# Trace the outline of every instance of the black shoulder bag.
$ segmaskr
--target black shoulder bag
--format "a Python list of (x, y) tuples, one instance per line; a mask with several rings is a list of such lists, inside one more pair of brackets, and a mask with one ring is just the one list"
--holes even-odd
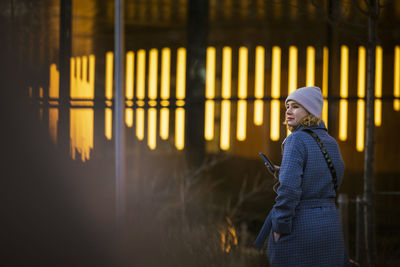
[(311, 135), (316, 141), (322, 152), (332, 176), (333, 183), (334, 185), (334, 189), (337, 197), (337, 191), (338, 187), (337, 182), (337, 177), (336, 172), (334, 168), (332, 160), (330, 158), (326, 148), (316, 133), (309, 129), (303, 129), (303, 131), (304, 131)]

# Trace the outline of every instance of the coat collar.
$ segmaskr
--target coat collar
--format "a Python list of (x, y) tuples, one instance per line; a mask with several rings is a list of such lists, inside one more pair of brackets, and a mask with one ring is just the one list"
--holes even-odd
[[(307, 126), (299, 125), (292, 133), (300, 131), (303, 129), (319, 130), (323, 130), (327, 132), (327, 129), (324, 122), (321, 119), (321, 122), (317, 125), (311, 126)], [(281, 147), (282, 153), (283, 155), (283, 148), (287, 138), (287, 136), (282, 143)]]

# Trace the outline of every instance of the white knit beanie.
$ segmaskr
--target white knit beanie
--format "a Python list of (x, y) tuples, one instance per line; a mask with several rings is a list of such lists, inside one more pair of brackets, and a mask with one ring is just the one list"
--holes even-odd
[(320, 118), (322, 113), (323, 103), (323, 98), (320, 87), (310, 86), (308, 87), (303, 87), (298, 89), (293, 92), (286, 98), (285, 103), (285, 104), (290, 100), (292, 100), (298, 103), (304, 107), (308, 112), (317, 117)]

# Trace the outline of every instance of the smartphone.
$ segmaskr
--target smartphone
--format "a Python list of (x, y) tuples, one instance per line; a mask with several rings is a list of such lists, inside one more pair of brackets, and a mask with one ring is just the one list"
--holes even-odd
[(275, 169), (273, 163), (272, 164), (271, 160), (268, 159), (267, 156), (260, 152), (259, 153), (259, 154), (263, 159), (267, 166), (269, 170), (273, 173), (275, 172)]

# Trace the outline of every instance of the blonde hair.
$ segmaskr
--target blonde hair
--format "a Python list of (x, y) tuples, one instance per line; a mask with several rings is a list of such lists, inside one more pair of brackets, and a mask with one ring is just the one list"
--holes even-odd
[(311, 114), (309, 114), (302, 118), (302, 119), (299, 124), (299, 125), (295, 126), (296, 127), (290, 126), (288, 125), (286, 120), (282, 123), (287, 126), (288, 130), (292, 132), (297, 129), (298, 126), (300, 125), (305, 126), (308, 127), (318, 125), (321, 121), (321, 119)]

